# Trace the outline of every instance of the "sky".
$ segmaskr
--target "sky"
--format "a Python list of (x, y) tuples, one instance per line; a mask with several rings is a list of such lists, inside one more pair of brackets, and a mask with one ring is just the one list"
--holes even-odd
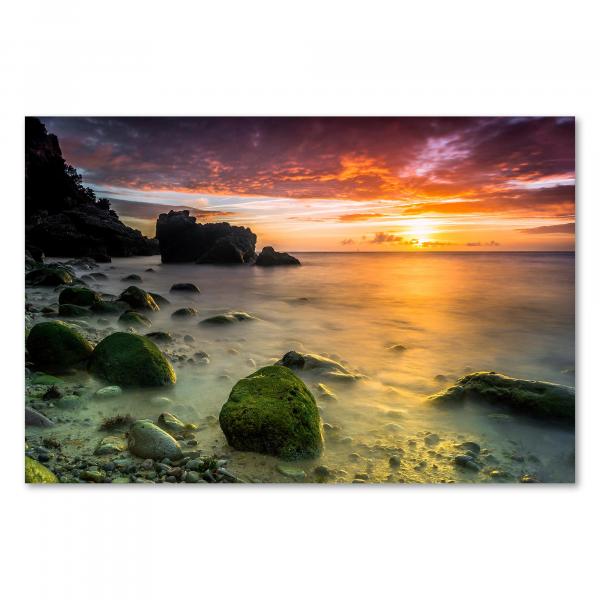
[(199, 222), (225, 221), (250, 227), (258, 236), (258, 248), (271, 244), (281, 251), (467, 251), (574, 250), (575, 224), (575, 120), (570, 117), (413, 117), (365, 118), (299, 117), (115, 118), (41, 117), (49, 132), (57, 135), (66, 161), (75, 167), (98, 196), (111, 199), (111, 205), (125, 223), (153, 237), (156, 218), (162, 211), (189, 209)]

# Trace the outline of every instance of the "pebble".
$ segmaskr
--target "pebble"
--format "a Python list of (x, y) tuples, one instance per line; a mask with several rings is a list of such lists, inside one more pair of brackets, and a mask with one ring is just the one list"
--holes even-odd
[(438, 435), (434, 433), (430, 433), (425, 436), (424, 441), (426, 444), (432, 446), (437, 444), (441, 441)]
[(320, 466), (315, 467), (314, 472), (315, 476), (320, 479), (326, 480), (327, 479), (331, 476), (331, 472), (329, 468), (327, 466), (323, 465), (318, 465)]
[(104, 399), (116, 397), (122, 394), (123, 391), (121, 387), (116, 385), (112, 386), (108, 386), (101, 388), (94, 393), (97, 398)]
[(400, 467), (401, 463), (401, 457), (397, 455), (392, 455), (389, 459), (389, 465), (394, 468)]
[(289, 477), (295, 481), (302, 481), (305, 479), (306, 475), (305, 471), (297, 467), (280, 464), (277, 467), (277, 471), (285, 476)]
[(187, 471), (185, 477), (185, 481), (188, 483), (197, 483), (200, 479), (200, 475), (198, 472), (194, 471)]

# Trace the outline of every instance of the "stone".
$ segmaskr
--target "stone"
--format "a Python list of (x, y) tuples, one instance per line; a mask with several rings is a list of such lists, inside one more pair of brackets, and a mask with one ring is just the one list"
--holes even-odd
[(170, 333), (161, 331), (156, 331), (145, 334), (145, 336), (152, 340), (155, 344), (169, 344), (174, 342), (173, 336)]
[(107, 436), (100, 441), (96, 448), (94, 452), (95, 455), (106, 455), (118, 453), (125, 451), (127, 447), (125, 440), (116, 436)]
[(167, 359), (153, 342), (146, 337), (124, 332), (116, 332), (105, 338), (96, 346), (89, 360), (89, 369), (92, 374), (110, 384), (126, 387), (153, 387), (173, 385), (176, 381), (175, 371)]
[(127, 276), (126, 276), (121, 279), (121, 281), (127, 282), (131, 281), (140, 282), (142, 281), (142, 277), (136, 274), (131, 274)]
[(466, 441), (468, 442), (464, 442), (457, 444), (457, 448), (465, 452), (469, 452), (477, 455), (480, 453), (481, 449), (480, 445), (475, 442), (471, 441)]
[(142, 458), (151, 458), (157, 460), (167, 458), (173, 460), (181, 459), (182, 453), (179, 444), (173, 437), (149, 420), (140, 420), (132, 424), (129, 433), (129, 451), (133, 454)]
[(95, 392), (95, 397), (102, 399), (107, 399), (116, 397), (122, 395), (123, 391), (121, 387), (116, 385), (112, 385), (110, 386), (106, 386), (99, 389)]
[(101, 300), (101, 296), (99, 293), (95, 292), (88, 288), (84, 287), (73, 286), (64, 288), (60, 293), (58, 298), (59, 304), (67, 304), (85, 307), (89, 307)]
[(440, 441), (440, 439), (438, 435), (434, 433), (429, 433), (424, 437), (424, 441), (426, 445), (432, 446), (437, 445)]
[(358, 374), (354, 373), (337, 362), (329, 358), (315, 354), (304, 354), (292, 350), (286, 353), (276, 364), (285, 366), (296, 371), (315, 371), (321, 376), (327, 377), (340, 382), (349, 381), (353, 381), (362, 377)]
[(560, 422), (573, 426), (575, 419), (575, 391), (572, 387), (546, 382), (517, 379), (493, 372), (477, 372), (465, 376), (459, 379), (455, 385), (428, 398), (434, 405), (447, 407), (459, 405), (467, 401), (484, 402), (490, 404), (503, 406), (515, 412), (543, 420)]
[(73, 272), (68, 269), (60, 267), (45, 267), (33, 270), (27, 273), (25, 279), (27, 285), (46, 287), (54, 287), (60, 285), (71, 285), (75, 278)]
[(120, 314), (129, 308), (129, 306), (126, 302), (118, 301), (111, 301), (101, 300), (96, 302), (91, 306), (91, 310), (93, 313), (105, 315), (113, 315)]
[(265, 267), (280, 266), (298, 266), (301, 264), (299, 260), (288, 253), (275, 251), (273, 247), (269, 246), (263, 248), (263, 249), (256, 259), (256, 265)]
[(33, 408), (26, 406), (25, 409), (25, 427), (51, 427), (55, 425), (55, 423), (47, 417)]
[(177, 310), (172, 313), (171, 318), (176, 319), (185, 319), (190, 318), (195, 316), (199, 313), (196, 309), (189, 307), (184, 307), (186, 308), (181, 308)]
[(248, 321), (255, 320), (255, 317), (244, 312), (230, 312), (232, 313), (227, 313), (213, 316), (205, 319), (200, 322), (200, 325), (224, 325), (231, 324), (242, 321)]
[(194, 471), (188, 471), (185, 476), (185, 481), (188, 483), (198, 483), (200, 479), (200, 475), (198, 472)]
[(158, 305), (149, 293), (136, 286), (130, 286), (120, 294), (119, 300), (128, 304), (133, 309), (144, 311), (155, 312), (160, 310)]
[(317, 480), (323, 482), (328, 480), (332, 475), (331, 470), (327, 466), (323, 465), (318, 465), (313, 472)]
[(391, 455), (389, 459), (389, 463), (390, 467), (394, 468), (398, 468), (401, 464), (401, 457), (398, 455)]
[(91, 470), (86, 470), (81, 473), (79, 477), (83, 480), (88, 482), (95, 483), (104, 483), (106, 476), (104, 472), (97, 469), (89, 469)]
[(40, 484), (45, 484), (58, 483), (59, 481), (55, 474), (42, 464), (28, 456), (25, 456), (25, 483)]
[(63, 396), (55, 401), (55, 406), (63, 410), (74, 410), (79, 409), (82, 405), (83, 401), (81, 397), (77, 395), (73, 394), (69, 394)]
[(61, 316), (68, 318), (72, 318), (87, 317), (92, 315), (92, 311), (86, 307), (68, 304), (60, 304), (58, 314)]
[(167, 412), (162, 412), (157, 421), (158, 426), (170, 433), (179, 433), (193, 429), (195, 429), (195, 426), (186, 424), (174, 415)]
[(119, 324), (125, 327), (131, 327), (135, 330), (152, 327), (152, 322), (148, 318), (137, 312), (132, 310), (128, 310), (121, 314), (118, 320)]
[(33, 363), (47, 371), (56, 372), (63, 372), (84, 362), (90, 357), (93, 349), (91, 344), (79, 333), (72, 327), (61, 321), (56, 321), (38, 323), (32, 328), (27, 338), (26, 345), (28, 354)]
[(162, 307), (170, 304), (169, 300), (163, 296), (157, 293), (153, 292), (148, 292), (159, 307)]
[(292, 466), (280, 464), (277, 467), (277, 471), (287, 477), (294, 480), (296, 482), (301, 482), (306, 478), (306, 474), (304, 470), (300, 468)]
[(201, 294), (200, 290), (195, 284), (191, 283), (176, 283), (171, 286), (170, 291), (173, 292), (183, 292), (195, 294)]
[(220, 412), (219, 423), (230, 445), (239, 450), (253, 451), (278, 456), (285, 459), (295, 459), (305, 457), (315, 457), (321, 454), (323, 447), (323, 439), (321, 422), (315, 399), (305, 385), (291, 370), (281, 366), (269, 366), (259, 370), (236, 383)]

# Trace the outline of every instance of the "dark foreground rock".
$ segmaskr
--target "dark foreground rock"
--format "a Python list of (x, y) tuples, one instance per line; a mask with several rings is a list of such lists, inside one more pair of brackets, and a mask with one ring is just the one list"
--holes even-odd
[(99, 343), (92, 354), (89, 363), (90, 372), (99, 378), (111, 384), (123, 387), (153, 387), (173, 385), (176, 381), (175, 371), (167, 359), (158, 348), (148, 337), (122, 332), (118, 332), (110, 335)]
[(301, 264), (298, 259), (288, 253), (275, 251), (273, 247), (268, 246), (263, 249), (256, 259), (256, 265), (268, 267), (275, 266), (298, 266)]
[(279, 366), (269, 366), (261, 369), (238, 382), (233, 388), (226, 403), (222, 407), (219, 418), (220, 425), (230, 445), (239, 450), (253, 451), (278, 456), (288, 460), (318, 456), (322, 452), (323, 442), (321, 422), (315, 399), (301, 380), (289, 369)]
[(172, 211), (159, 215), (156, 227), (156, 233), (160, 246), (161, 259), (163, 263), (185, 262), (242, 264), (254, 261), (256, 257), (255, 250), (256, 236), (249, 228), (233, 226), (228, 223), (214, 223), (204, 224), (196, 223), (196, 218), (189, 215), (189, 211)]
[(461, 377), (455, 385), (430, 397), (432, 403), (442, 406), (451, 406), (463, 403), (467, 401), (484, 402), (494, 405), (500, 405), (514, 412), (545, 420), (574, 424), (575, 416), (575, 388), (547, 382), (516, 379), (493, 372), (478, 372)]
[(27, 456), (25, 458), (25, 483), (41, 484), (58, 483), (58, 479), (54, 473), (37, 461)]

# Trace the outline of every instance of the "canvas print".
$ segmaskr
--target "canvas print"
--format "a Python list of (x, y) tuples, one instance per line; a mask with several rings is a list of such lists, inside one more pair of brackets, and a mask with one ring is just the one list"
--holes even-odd
[(134, 484), (288, 483), (331, 484), (478, 484), (571, 483), (575, 481), (575, 120), (571, 117), (30, 117), (25, 118), (25, 479), (29, 483)]

